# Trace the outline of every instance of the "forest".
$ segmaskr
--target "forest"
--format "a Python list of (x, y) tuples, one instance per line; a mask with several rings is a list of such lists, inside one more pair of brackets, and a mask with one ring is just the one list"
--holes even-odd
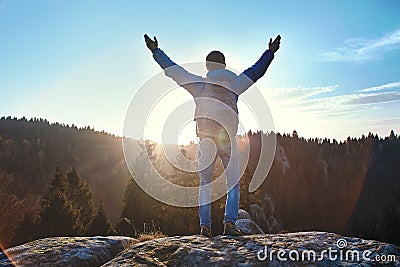
[[(79, 128), (74, 125), (51, 123), (44, 119), (34, 119), (3, 117), (0, 122), (0, 241), (3, 248), (8, 247), (46, 236), (76, 235), (128, 235), (135, 236), (143, 232), (156, 230), (169, 235), (180, 235), (197, 234), (199, 230), (197, 209), (174, 207), (158, 202), (142, 191), (130, 174), (126, 165), (122, 148), (122, 138), (103, 132), (99, 132), (89, 127)], [(294, 131), (290, 134), (247, 132), (250, 149), (250, 160), (241, 180), (241, 208), (247, 209), (253, 203), (260, 204), (266, 193), (273, 200), (276, 216), (285, 231), (321, 230), (400, 244), (400, 153), (400, 137), (392, 130), (387, 137), (380, 137), (373, 133), (340, 141), (323, 138), (302, 138)], [(261, 140), (273, 136), (277, 139), (276, 153), (271, 170), (260, 188), (250, 194), (247, 189), (259, 157)], [(153, 175), (144, 162), (145, 148), (155, 160), (155, 165), (164, 166), (165, 161), (155, 143), (130, 140), (135, 148), (131, 153), (136, 153), (133, 175)], [(197, 174), (171, 169), (166, 176), (175, 182), (195, 186), (198, 182)], [(225, 198), (212, 203), (213, 227), (214, 234), (221, 234)], [(196, 150), (196, 144), (180, 147), (186, 156), (192, 158)]]

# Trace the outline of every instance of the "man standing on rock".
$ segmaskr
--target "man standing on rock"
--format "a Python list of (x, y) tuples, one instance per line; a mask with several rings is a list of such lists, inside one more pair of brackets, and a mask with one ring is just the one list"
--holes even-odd
[(236, 229), (235, 223), (237, 220), (240, 194), (239, 187), (240, 173), (237, 146), (235, 137), (238, 129), (238, 110), (237, 106), (238, 96), (264, 75), (274, 57), (274, 53), (279, 49), (281, 37), (277, 36), (273, 42), (270, 37), (269, 47), (257, 62), (238, 76), (226, 68), (224, 55), (218, 51), (211, 51), (206, 58), (206, 67), (208, 71), (206, 78), (190, 73), (186, 70), (172, 61), (159, 47), (155, 36), (153, 41), (147, 34), (143, 36), (147, 46), (151, 51), (155, 60), (164, 71), (166, 76), (171, 78), (190, 93), (194, 98), (196, 106), (194, 118), (196, 122), (197, 134), (200, 139), (199, 144), (199, 152), (198, 171), (200, 179), (199, 202), (199, 211), (201, 234), (208, 237), (212, 237), (211, 226), (211, 191), (213, 171), (215, 166), (216, 157), (220, 156), (227, 179), (227, 196), (224, 221), (224, 235), (241, 235), (240, 231)]

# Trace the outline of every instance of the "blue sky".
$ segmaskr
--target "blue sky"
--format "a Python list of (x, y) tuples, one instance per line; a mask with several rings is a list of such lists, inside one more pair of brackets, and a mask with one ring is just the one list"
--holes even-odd
[(243, 70), (255, 62), (266, 48), (269, 38), (281, 33), (282, 45), (267, 73), (256, 85), (265, 96), (273, 114), (276, 130), (280, 132), (292, 132), (295, 128), (300, 136), (344, 139), (348, 136), (360, 136), (370, 131), (385, 136), (392, 129), (400, 133), (400, 1), (253, 1), (246, 3), (235, 1), (144, 1), (140, 4), (133, 1), (34, 1), (0, 0), (0, 89), (1, 97), (0, 116), (40, 117), (59, 122), (81, 126), (89, 125), (96, 129), (122, 135), (125, 112), (136, 91), (149, 79), (160, 71), (143, 42), (143, 34), (156, 35), (162, 48), (178, 63), (201, 62), (208, 52), (215, 49), (223, 51), (226, 57), (228, 66), (238, 70)]

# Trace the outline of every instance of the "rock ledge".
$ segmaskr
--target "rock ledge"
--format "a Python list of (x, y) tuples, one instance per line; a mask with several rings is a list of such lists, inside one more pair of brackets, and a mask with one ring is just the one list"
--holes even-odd
[[(198, 235), (190, 236), (178, 236), (161, 238), (138, 243), (136, 239), (125, 237), (60, 237), (37, 240), (17, 247), (7, 249), (6, 253), (17, 266), (134, 266), (382, 266), (400, 266), (400, 247), (382, 242), (351, 237), (345, 237), (332, 233), (314, 232), (302, 232), (278, 234), (262, 234), (237, 237), (217, 236), (210, 239)], [(1, 252), (0, 257), (0, 266), (12, 266), (11, 262)], [(314, 251), (316, 255), (313, 257), (310, 251)]]

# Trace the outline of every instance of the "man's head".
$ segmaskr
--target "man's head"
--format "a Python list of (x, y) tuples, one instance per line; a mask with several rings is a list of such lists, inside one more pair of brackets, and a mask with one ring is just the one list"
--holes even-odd
[(213, 51), (209, 53), (206, 58), (206, 68), (209, 70), (225, 69), (226, 66), (225, 61), (225, 56), (219, 51)]

